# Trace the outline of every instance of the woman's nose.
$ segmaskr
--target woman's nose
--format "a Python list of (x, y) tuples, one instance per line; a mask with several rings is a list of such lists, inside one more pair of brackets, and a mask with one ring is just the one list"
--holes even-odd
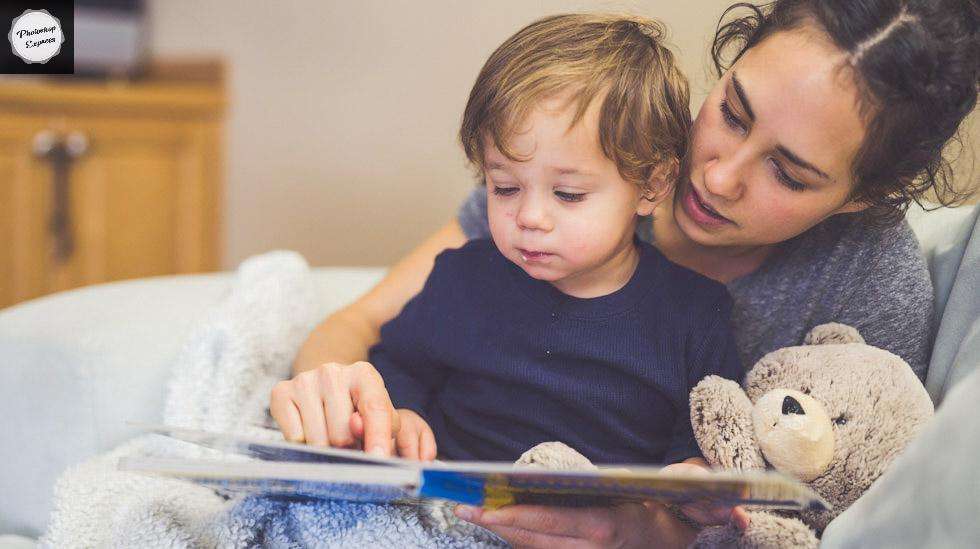
[(527, 197), (522, 202), (516, 219), (519, 227), (523, 230), (538, 230), (547, 232), (553, 229), (553, 223), (551, 217), (547, 211), (547, 207), (543, 200), (535, 197)]
[(706, 164), (704, 172), (704, 182), (705, 190), (709, 193), (729, 201), (734, 201), (741, 197), (744, 187), (744, 161), (736, 155), (716, 158)]

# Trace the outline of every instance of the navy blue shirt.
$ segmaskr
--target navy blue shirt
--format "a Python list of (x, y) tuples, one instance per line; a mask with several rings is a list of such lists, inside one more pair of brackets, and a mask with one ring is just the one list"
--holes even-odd
[(398, 316), (381, 327), (381, 342), (370, 350), (370, 361), (382, 375), (395, 407), (416, 410), (433, 428), (440, 456), (448, 459), (512, 461), (537, 443), (561, 440), (596, 463), (672, 463), (701, 455), (690, 425), (688, 394), (695, 384), (709, 373), (740, 381), (743, 374), (730, 324), (731, 301), (723, 285), (670, 262), (651, 245), (636, 241), (640, 254), (637, 270), (623, 288), (602, 297), (584, 299), (566, 295), (546, 281), (535, 280), (501, 254), (491, 240), (472, 240), (461, 248), (441, 252), (421, 292), (408, 302)]

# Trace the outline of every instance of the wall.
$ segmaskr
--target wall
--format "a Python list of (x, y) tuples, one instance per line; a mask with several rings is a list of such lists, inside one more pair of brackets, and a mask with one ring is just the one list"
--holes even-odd
[(683, 68), (692, 80), (693, 104), (699, 106), (710, 81), (706, 76), (708, 46), (716, 21), (730, 0), (611, 2), (497, 0), (490, 2), (436, 0), (416, 1), (330, 1), (150, 0), (151, 46), (157, 56), (220, 54), (229, 62), (231, 106), (227, 118), (225, 224), (225, 267), (230, 268), (252, 254), (275, 248), (290, 248), (302, 252), (312, 264), (381, 265), (392, 262), (449, 219), (474, 184), (455, 136), (469, 90), (484, 60), (499, 43), (528, 22), (547, 14), (584, 10), (615, 10), (655, 16), (667, 22)]

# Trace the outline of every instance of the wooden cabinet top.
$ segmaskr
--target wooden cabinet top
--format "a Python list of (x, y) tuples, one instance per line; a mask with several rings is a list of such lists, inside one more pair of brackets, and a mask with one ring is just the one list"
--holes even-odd
[(205, 118), (219, 117), (224, 113), (227, 103), (221, 63), (208, 63), (203, 69), (200, 65), (155, 63), (144, 78), (137, 80), (112, 79), (102, 80), (71, 78), (46, 79), (28, 78), (0, 78), (0, 111), (22, 113), (46, 113), (112, 116), (131, 116)]

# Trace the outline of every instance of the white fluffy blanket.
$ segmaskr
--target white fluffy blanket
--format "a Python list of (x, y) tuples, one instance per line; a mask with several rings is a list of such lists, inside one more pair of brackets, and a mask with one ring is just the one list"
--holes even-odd
[[(445, 507), (433, 506), (424, 508), (329, 502), (291, 502), (258, 498), (228, 501), (209, 489), (179, 480), (144, 476), (115, 469), (119, 457), (146, 455), (241, 459), (155, 435), (144, 435), (64, 472), (55, 487), (55, 510), (41, 544), (51, 547), (429, 547), (499, 545), (499, 540), (484, 530), (453, 522)], [(293, 252), (273, 252), (249, 259), (240, 266), (229, 292), (194, 331), (175, 362), (162, 420), (173, 426), (280, 437), (279, 433), (254, 426), (268, 422), (268, 398), (273, 384), (289, 374), (291, 362), (306, 336), (317, 322), (318, 299), (306, 261)]]

